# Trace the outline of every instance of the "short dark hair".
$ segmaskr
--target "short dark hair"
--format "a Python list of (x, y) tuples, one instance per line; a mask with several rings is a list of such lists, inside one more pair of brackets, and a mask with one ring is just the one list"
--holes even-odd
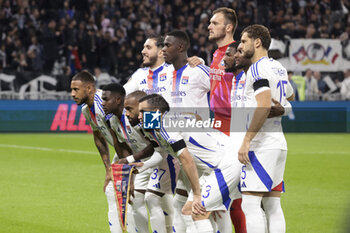
[(158, 109), (163, 113), (167, 111), (170, 111), (170, 108), (168, 103), (161, 95), (155, 94), (151, 94), (143, 97), (139, 100), (140, 103), (146, 101), (152, 109)]
[(125, 97), (126, 92), (125, 91), (124, 87), (121, 85), (117, 83), (112, 83), (105, 85), (102, 90), (105, 91), (111, 91), (113, 93), (118, 93), (120, 96)]
[(247, 33), (249, 38), (258, 39), (260, 39), (262, 43), (262, 47), (268, 50), (271, 42), (271, 37), (268, 28), (265, 27), (265, 26), (257, 24), (255, 24), (247, 27), (242, 31), (241, 35), (242, 35), (246, 32)]
[(135, 91), (127, 95), (126, 98), (134, 98), (138, 100), (138, 101), (142, 98), (147, 95), (146, 92), (138, 90), (136, 91)]
[(240, 41), (235, 41), (227, 46), (230, 48), (233, 48), (237, 50), (237, 49), (239, 45)]
[(190, 46), (190, 40), (188, 34), (184, 31), (179, 30), (175, 30), (173, 31), (172, 31), (168, 33), (167, 32), (167, 36), (173, 36), (178, 39), (182, 41), (184, 44), (186, 51)]
[(233, 29), (232, 33), (234, 34), (235, 31), (237, 27), (237, 16), (235, 10), (234, 10), (230, 8), (225, 7), (221, 7), (213, 11), (213, 15), (217, 14), (218, 13), (222, 13), (224, 16), (225, 20), (225, 24), (231, 24), (233, 25)]
[(147, 39), (151, 39), (156, 41), (156, 45), (158, 48), (162, 48), (164, 45), (164, 37), (156, 34), (148, 34), (147, 37)]
[(72, 81), (78, 81), (78, 80), (84, 83), (90, 83), (95, 84), (95, 79), (93, 75), (89, 72), (85, 70), (82, 71), (73, 76)]

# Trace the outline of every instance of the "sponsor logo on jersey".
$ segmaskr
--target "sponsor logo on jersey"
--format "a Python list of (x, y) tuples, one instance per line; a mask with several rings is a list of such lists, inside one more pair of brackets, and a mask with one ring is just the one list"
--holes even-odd
[(245, 84), (245, 80), (240, 80), (238, 84), (238, 89), (240, 89), (244, 88)]
[(161, 113), (158, 111), (147, 111), (143, 113), (143, 128), (146, 129), (160, 129), (161, 123)]
[(212, 80), (216, 80), (220, 81), (222, 76), (225, 74), (225, 71), (220, 69), (211, 68), (210, 70), (210, 74), (209, 75), (211, 79)]
[(142, 85), (146, 85), (146, 79), (143, 79), (141, 83), (139, 84)]
[(165, 92), (166, 90), (166, 88), (164, 87), (155, 87), (157, 88), (145, 89), (141, 90), (145, 92), (148, 94), (158, 93)]
[(186, 96), (186, 92), (184, 91), (174, 91), (176, 92), (171, 92), (171, 95), (172, 97), (181, 96), (181, 97)]
[(159, 79), (161, 81), (165, 81), (167, 77), (166, 78), (166, 73), (162, 73), (164, 74), (160, 74)]
[(188, 84), (189, 76), (183, 76), (181, 82), (183, 84)]

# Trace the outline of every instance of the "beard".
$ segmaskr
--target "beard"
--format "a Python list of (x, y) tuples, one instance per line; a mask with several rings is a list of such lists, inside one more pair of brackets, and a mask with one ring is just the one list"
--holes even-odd
[(145, 67), (149, 67), (153, 66), (156, 62), (157, 60), (157, 56), (151, 56), (150, 55), (149, 60), (148, 62), (144, 62), (143, 65)]
[(221, 32), (215, 35), (215, 34), (210, 35), (210, 33), (208, 37), (209, 40), (214, 42), (224, 38), (226, 34), (225, 35), (225, 31), (224, 28)]
[(83, 97), (83, 98), (79, 100), (75, 100), (75, 99), (73, 100), (77, 103), (76, 104), (80, 106), (81, 105), (88, 102), (88, 96), (87, 96)]
[(255, 48), (253, 46), (252, 48), (244, 52), (244, 57), (247, 59), (251, 59), (253, 56), (255, 52)]
[(237, 70), (235, 62), (234, 64), (231, 65), (233, 66), (225, 68), (225, 72), (228, 73), (235, 73)]

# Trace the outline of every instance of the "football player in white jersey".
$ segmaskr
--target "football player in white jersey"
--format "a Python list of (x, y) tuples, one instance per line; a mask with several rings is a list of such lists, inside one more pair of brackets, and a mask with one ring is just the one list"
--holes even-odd
[[(121, 143), (124, 142), (128, 144), (132, 150), (132, 154), (127, 157), (130, 162), (134, 162), (130, 160), (136, 158), (138, 153), (146, 153), (148, 157), (154, 152), (153, 147), (149, 141), (145, 140), (144, 136), (140, 132), (140, 128), (133, 127), (128, 120), (125, 114), (124, 103), (125, 91), (123, 86), (114, 83), (104, 86), (102, 96), (102, 104), (104, 112), (112, 114), (108, 120), (109, 126), (115, 135), (115, 140)], [(146, 170), (136, 175), (134, 183), (134, 198), (132, 199), (133, 213), (132, 212), (135, 222), (137, 232), (148, 232), (148, 220), (147, 209), (145, 203), (145, 194), (151, 172), (151, 168)], [(163, 156), (159, 155), (159, 157), (161, 161)], [(125, 149), (123, 153), (128, 154)]]
[(282, 184), (287, 152), (287, 145), (283, 133), (281, 123), (281, 117), (267, 118), (270, 111), (273, 97), (284, 106), (286, 100), (293, 100), (293, 92), (288, 80), (287, 71), (279, 62), (267, 57), (267, 51), (270, 45), (271, 39), (268, 29), (261, 25), (251, 25), (243, 30), (239, 47), (242, 51), (245, 57), (250, 59), (252, 63), (247, 73), (246, 84), (246, 107), (251, 107), (253, 110), (249, 115), (248, 129), (245, 135), (241, 146), (238, 153), (239, 161), (243, 164), (241, 175), (241, 188), (243, 195), (242, 208), (246, 216), (247, 233), (260, 232), (264, 232), (265, 226), (261, 209), (261, 203), (263, 206), (266, 214), (268, 225), (268, 230), (270, 233), (281, 232), (285, 232), (285, 221), (282, 209), (280, 203), (280, 191), (277, 186)]
[[(112, 233), (122, 233), (122, 230), (119, 221), (117, 206), (115, 199), (110, 169), (111, 165), (108, 144), (114, 145), (112, 136), (109, 131), (105, 118), (105, 114), (102, 108), (102, 90), (97, 90), (95, 86), (95, 80), (92, 74), (86, 71), (81, 71), (72, 78), (71, 85), (71, 96), (78, 105), (83, 105), (82, 111), (86, 119), (89, 123), (93, 131), (93, 133), (95, 144), (99, 152), (106, 170), (106, 174), (104, 184), (104, 191), (106, 195), (108, 203), (108, 216), (110, 229)], [(114, 161), (118, 159), (117, 153), (115, 154)], [(134, 225), (129, 222), (128, 221), (129, 226)]]
[[(169, 111), (169, 106), (165, 99), (159, 95), (153, 94), (140, 99), (140, 120), (142, 121), (142, 113), (147, 114), (147, 111), (161, 112), (162, 116), (162, 122), (159, 130), (151, 129), (145, 129), (145, 135), (156, 142), (163, 148), (179, 156), (185, 150), (191, 154), (201, 177), (200, 179), (202, 189), (201, 194), (201, 202), (206, 211), (204, 214), (197, 213), (196, 211), (192, 212), (192, 216), (195, 221), (195, 228), (193, 232), (210, 232), (217, 231), (225, 233), (232, 232), (232, 227), (228, 210), (234, 197), (234, 190), (238, 187), (241, 164), (236, 160), (233, 159), (233, 148), (229, 146), (222, 146), (217, 137), (206, 130), (197, 133), (187, 132), (185, 128), (181, 130), (177, 129), (165, 124), (169, 116), (174, 120), (183, 120), (182, 118), (174, 119), (173, 114), (164, 111)], [(213, 224), (209, 219), (211, 212), (220, 210), (224, 212), (221, 219), (217, 219), (217, 224)], [(181, 177), (181, 172), (179, 177), (183, 178), (184, 187), (189, 191), (188, 183), (185, 177)], [(176, 232), (185, 232), (183, 228), (175, 225)], [(192, 206), (191, 195), (186, 205)]]
[[(171, 198), (172, 190), (172, 186), (176, 185), (176, 168), (172, 161), (173, 158), (169, 158), (167, 153), (150, 152), (149, 147), (153, 148), (151, 142), (145, 138), (139, 125), (138, 116), (138, 97), (147, 95), (139, 90), (128, 95), (124, 102), (125, 90), (120, 84), (108, 84), (103, 89), (102, 99), (103, 99), (102, 105), (105, 112), (114, 114), (108, 121), (117, 138), (121, 142), (126, 142), (132, 149), (133, 154), (125, 158), (131, 163), (143, 158), (144, 166), (138, 169), (140, 173), (136, 175), (135, 182), (135, 197), (133, 203), (134, 216), (138, 232), (148, 232), (147, 216), (147, 212), (145, 208), (144, 201), (148, 204), (148, 208), (150, 212), (151, 226), (153, 232), (166, 233), (167, 230), (172, 231), (172, 210), (171, 199), (168, 205), (166, 201), (162, 206), (161, 200), (165, 193)], [(168, 216), (167, 220), (164, 215)]]
[[(172, 109), (172, 113), (176, 114), (180, 114), (184, 112), (190, 112), (195, 114), (202, 119), (205, 120), (209, 119), (208, 93), (210, 89), (209, 68), (204, 65), (199, 65), (195, 67), (191, 67), (187, 62), (187, 54), (190, 44), (189, 38), (186, 32), (176, 30), (167, 34), (164, 40), (163, 55), (166, 62), (173, 65), (174, 70), (169, 70), (168, 68), (167, 76), (170, 80), (169, 81), (170, 96), (168, 95), (164, 97)], [(187, 194), (183, 187), (180, 179), (177, 184), (176, 194), (174, 198), (175, 215), (174, 224), (178, 228), (177, 231), (185, 231), (179, 227), (186, 227), (191, 232), (193, 232), (195, 227), (191, 215), (191, 210), (190, 205), (186, 206), (182, 212), (180, 212), (187, 199)]]
[[(140, 68), (133, 73), (131, 77), (128, 81), (124, 86), (127, 95), (134, 91), (140, 90), (145, 92), (148, 94), (154, 93), (162, 95), (162, 96), (170, 94), (170, 90), (167, 89), (168, 87), (169, 78), (166, 74), (166, 70), (173, 71), (174, 69), (172, 65), (165, 62), (164, 59), (162, 49), (163, 47), (164, 37), (157, 35), (149, 35), (146, 41), (145, 41), (143, 50), (141, 51), (143, 58), (142, 68)], [(203, 59), (202, 59), (195, 56), (187, 59), (189, 63), (193, 67), (204, 63)]]
[(165, 69), (170, 65), (164, 62), (163, 55), (161, 49), (163, 45), (164, 38), (160, 36), (154, 35), (150, 35), (144, 44), (144, 47), (142, 51), (143, 61), (143, 68), (140, 68), (135, 72), (124, 86), (127, 95), (128, 94), (134, 91), (139, 90), (146, 92), (147, 94), (156, 93), (162, 95), (168, 93), (167, 87), (167, 83), (169, 79), (166, 75)]

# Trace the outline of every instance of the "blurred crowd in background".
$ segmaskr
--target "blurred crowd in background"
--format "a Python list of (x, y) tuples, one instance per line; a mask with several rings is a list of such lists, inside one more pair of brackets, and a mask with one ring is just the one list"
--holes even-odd
[[(235, 39), (239, 40), (240, 34), (244, 27), (254, 23), (263, 24), (270, 28), (272, 37), (284, 41), (294, 38), (337, 38), (347, 42), (350, 38), (350, 1), (332, 0), (215, 0), (143, 0), (0, 0), (0, 73), (16, 74), (15, 90), (41, 73), (58, 77), (58, 90), (69, 90), (69, 80), (78, 70), (87, 69), (103, 80), (125, 83), (130, 75), (140, 67), (142, 62), (141, 51), (147, 34), (165, 34), (175, 29), (186, 30), (191, 38), (191, 48), (189, 52), (189, 56), (195, 55), (203, 58), (208, 66), (211, 62), (212, 55), (215, 50), (214, 44), (208, 41), (208, 32), (207, 28), (212, 13), (216, 8), (224, 6), (235, 9), (238, 17), (238, 27), (235, 34)], [(342, 83), (344, 75), (338, 82)], [(319, 86), (317, 91), (323, 91)]]

